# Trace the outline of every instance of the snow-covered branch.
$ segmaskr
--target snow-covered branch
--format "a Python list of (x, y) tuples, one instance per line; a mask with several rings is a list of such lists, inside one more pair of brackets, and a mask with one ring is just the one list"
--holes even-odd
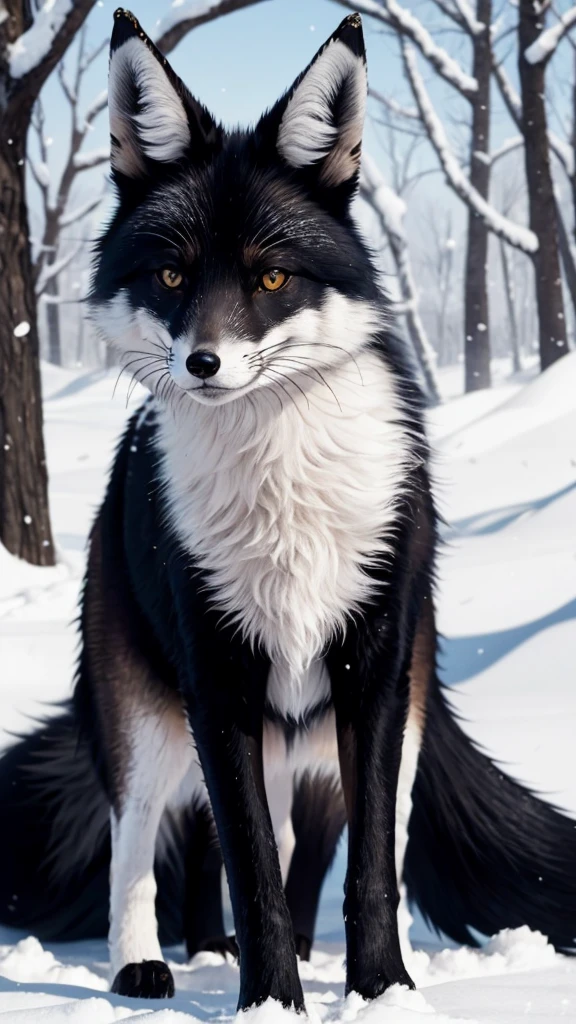
[(469, 34), (473, 36), (481, 34), (485, 30), (485, 25), (476, 19), (472, 6), (468, 2), (468, 0), (453, 0), (460, 16), (461, 20)]
[(515, 223), (495, 210), (477, 191), (470, 182), (452, 151), (443, 125), (435, 111), (417, 66), (416, 56), (412, 47), (404, 43), (402, 49), (406, 73), (428, 137), (436, 153), (449, 185), (456, 193), (486, 224), (489, 230), (512, 246), (528, 254), (536, 252), (538, 248), (537, 236), (530, 230)]
[(51, 180), (50, 171), (47, 163), (41, 160), (37, 161), (30, 158), (28, 160), (28, 165), (35, 180), (40, 189), (45, 190), (49, 189)]
[(400, 239), (405, 240), (404, 218), (406, 213), (406, 203), (387, 183), (373, 159), (368, 154), (364, 154), (362, 159), (360, 188), (364, 198), (369, 197), (371, 205), (377, 210), (386, 233), (391, 234)]
[(412, 41), (441, 77), (467, 98), (472, 98), (477, 91), (477, 81), (465, 72), (458, 62), (436, 43), (428, 31), (411, 11), (403, 7), (395, 0), (384, 0), (380, 3), (375, 0), (336, 0), (340, 5), (376, 19), (391, 27), (404, 38)]
[(73, 157), (73, 166), (78, 172), (98, 166), (108, 161), (110, 157), (110, 151), (109, 147), (102, 147), (102, 148), (82, 153), (83, 152), (76, 153)]
[(417, 109), (413, 107), (408, 108), (403, 106), (394, 99), (385, 95), (370, 87), (369, 92), (369, 96), (374, 99), (394, 115), (409, 120), (419, 121), (419, 114)]
[(402, 312), (406, 317), (408, 332), (413, 344), (430, 399), (435, 403), (440, 402), (440, 394), (435, 372), (436, 354), (427, 336), (425, 328), (418, 311), (418, 294), (412, 272), (404, 224), (406, 204), (386, 182), (376, 164), (368, 155), (364, 153), (361, 168), (360, 195), (367, 202), (377, 215), (382, 232), (389, 242), (397, 270), (401, 299), (397, 312)]
[(45, 263), (44, 264), (36, 282), (36, 287), (35, 289), (37, 297), (41, 296), (50, 281), (59, 275), (66, 267), (70, 265), (80, 252), (84, 243), (81, 243), (76, 246), (65, 256), (51, 264)]
[(509, 78), (505, 69), (493, 53), (492, 62), (492, 72), (497, 83), (504, 103), (513, 121), (520, 127), (522, 117), (522, 105), (520, 97)]
[(510, 153), (523, 146), (524, 142), (523, 136), (519, 135), (506, 139), (502, 145), (491, 153), (477, 152), (474, 153), (474, 158), (490, 166), (492, 166), (501, 159)]
[(164, 55), (171, 52), (186, 34), (192, 29), (229, 13), (249, 7), (264, 0), (172, 0), (169, 12), (157, 22), (153, 40)]
[(531, 64), (535, 64), (547, 61), (552, 57), (558, 46), (567, 33), (576, 26), (576, 4), (564, 14), (559, 15), (559, 20), (555, 25), (543, 30), (531, 46), (527, 48), (524, 54), (526, 60)]
[[(510, 80), (502, 64), (498, 62), (494, 55), (492, 69), (503, 100), (512, 119), (518, 127), (522, 129), (522, 105), (520, 97)], [(574, 160), (574, 151), (572, 146), (562, 140), (554, 132), (548, 132), (548, 139), (550, 147), (559, 160), (569, 178), (573, 176), (576, 170)]]
[(60, 228), (66, 227), (82, 219), (99, 206), (104, 197), (104, 192), (98, 196), (73, 209), (59, 218), (58, 223)]
[(85, 125), (91, 125), (96, 116), (103, 110), (106, 108), (108, 100), (108, 94), (106, 89), (103, 89), (93, 100), (85, 111), (83, 120)]
[(10, 72), (13, 78), (21, 78), (43, 62), (49, 54), (55, 39), (62, 29), (74, 5), (74, 0), (45, 0), (44, 4), (36, 14), (33, 22), (29, 29), (25, 32), (8, 47), (10, 58)]

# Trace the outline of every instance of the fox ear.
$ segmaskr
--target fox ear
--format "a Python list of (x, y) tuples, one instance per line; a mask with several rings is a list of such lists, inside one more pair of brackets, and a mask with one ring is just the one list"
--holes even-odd
[(357, 184), (367, 92), (366, 56), (360, 16), (354, 13), (344, 20), (283, 98), (262, 120), (259, 128), (270, 139), (270, 132), (276, 132), (275, 146), (283, 163), (296, 170), (308, 171), (313, 180), (322, 188), (346, 188), (351, 193)]
[(119, 8), (115, 13), (110, 50), (109, 85), (109, 108), (111, 139), (111, 165), (115, 174), (133, 179), (146, 177), (158, 171), (160, 165), (171, 165), (186, 155), (195, 163), (204, 163), (219, 145), (222, 133), (206, 109), (194, 99), (130, 12)]

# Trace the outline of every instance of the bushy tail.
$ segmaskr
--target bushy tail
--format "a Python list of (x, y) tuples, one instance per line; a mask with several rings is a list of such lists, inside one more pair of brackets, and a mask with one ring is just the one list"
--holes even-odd
[[(108, 933), (110, 850), (109, 804), (93, 763), (88, 742), (81, 736), (71, 708), (66, 708), (62, 713), (48, 719), (39, 729), (15, 743), (0, 758), (0, 820), (2, 824), (2, 841), (0, 845), (0, 923), (28, 931), (44, 941), (74, 940), (105, 937)], [(160, 897), (157, 907), (161, 940), (170, 943), (181, 941), (183, 933), (182, 912), (183, 879), (177, 857), (157, 869)]]
[(29, 930), (42, 939), (77, 939), (105, 935), (107, 930), (110, 847), (107, 800), (92, 763), (88, 744), (81, 740), (71, 710), (67, 710), (44, 723), (39, 729), (10, 747), (0, 758), (0, 800), (3, 840), (0, 846), (0, 921), (4, 924)]
[(477, 944), (472, 929), (485, 935), (524, 925), (544, 933), (558, 950), (567, 951), (576, 949), (576, 823), (511, 779), (480, 752), (463, 732), (447, 702), (439, 683), (429, 696), (428, 716), (413, 795), (413, 807), (404, 876), (410, 900), (416, 903), (429, 923), (458, 942)]

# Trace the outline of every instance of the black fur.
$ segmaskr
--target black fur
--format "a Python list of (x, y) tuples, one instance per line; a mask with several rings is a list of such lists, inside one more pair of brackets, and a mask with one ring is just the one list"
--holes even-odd
[(526, 925), (545, 934), (559, 951), (572, 952), (576, 949), (576, 823), (511, 779), (470, 741), (456, 720), (444, 690), (436, 683), (430, 692), (427, 725), (413, 795), (413, 806), (404, 874), (409, 896), (432, 926), (459, 942), (477, 945), (476, 933), (489, 936), (502, 929)]

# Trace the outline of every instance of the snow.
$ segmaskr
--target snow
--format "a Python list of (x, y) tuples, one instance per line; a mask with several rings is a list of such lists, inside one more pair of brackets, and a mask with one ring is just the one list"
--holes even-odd
[(10, 58), (10, 73), (13, 78), (20, 78), (41, 64), (50, 51), (54, 40), (63, 26), (74, 5), (74, 0), (46, 0), (42, 6), (35, 15), (33, 23), (29, 29), (8, 46)]
[(549, 59), (553, 54), (563, 38), (576, 24), (576, 4), (566, 12), (558, 16), (558, 23), (542, 31), (538, 37), (525, 52), (524, 56), (530, 64), (536, 64)]
[[(516, 775), (576, 814), (576, 783), (573, 761), (576, 709), (573, 667), (576, 660), (576, 353), (571, 353), (538, 377), (533, 368), (514, 378), (504, 375), (504, 361), (495, 366), (496, 389), (453, 397), (429, 413), (430, 431), (436, 453), (434, 474), (441, 509), (449, 525), (439, 567), (439, 627), (446, 638), (441, 670), (469, 732)], [(101, 371), (87, 373), (44, 366), (43, 377), (52, 514), (59, 560), (54, 568), (40, 569), (19, 561), (0, 548), (0, 621), (2, 726), (6, 732), (29, 727), (29, 718), (68, 693), (77, 649), (72, 622), (83, 570), (86, 533), (102, 493), (115, 442), (127, 415), (121, 386), (112, 400), (115, 375)], [(576, 962), (555, 953), (544, 937), (523, 928), (499, 934), (480, 951), (442, 946), (417, 920), (411, 929), (415, 949), (407, 958), (418, 992), (395, 987), (371, 1005), (352, 995), (345, 999), (341, 911), (342, 853), (323, 895), (318, 944), (310, 964), (300, 964), (311, 1024), (459, 1024), (510, 1024), (576, 1021)], [(187, 963), (180, 947), (165, 951), (175, 975), (177, 995), (168, 1005), (109, 994), (106, 943), (40, 944), (35, 938), (3, 929), (0, 933), (0, 1024), (105, 1024), (138, 1016), (153, 1024), (187, 1024), (210, 1021), (227, 1024), (234, 1020), (239, 976), (236, 966), (208, 952)], [(289, 1024), (295, 1017), (271, 1001), (238, 1019), (237, 1024)], [(462, 366), (438, 371), (445, 395), (455, 395)], [(128, 404), (132, 410), (143, 395), (139, 391)]]
[(404, 63), (418, 108), (429, 139), (436, 153), (448, 183), (466, 204), (474, 209), (485, 222), (491, 231), (511, 245), (528, 254), (535, 252), (538, 248), (538, 239), (530, 229), (517, 224), (501, 214), (485, 200), (471, 184), (451, 149), (445, 129), (432, 104), (416, 62), (416, 56), (412, 47), (404, 44), (403, 49)]
[(23, 338), (27, 336), (30, 332), (31, 328), (29, 322), (25, 321), (21, 321), (14, 327), (13, 331), (13, 335), (18, 338)]

